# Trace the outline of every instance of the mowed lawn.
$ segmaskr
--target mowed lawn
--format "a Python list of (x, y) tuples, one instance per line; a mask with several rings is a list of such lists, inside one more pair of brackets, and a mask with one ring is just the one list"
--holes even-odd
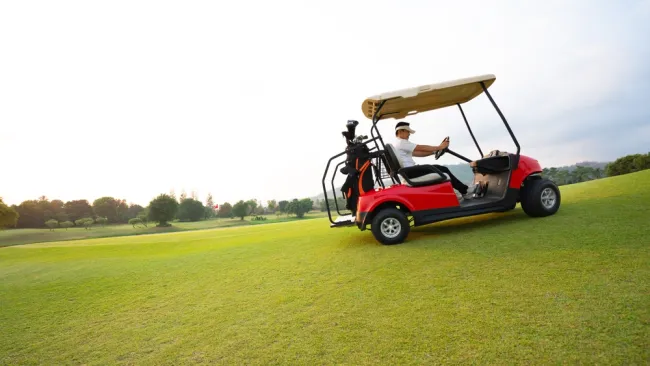
[(330, 229), (326, 219), (222, 229), (13, 246), (0, 249), (0, 363), (5, 364), (266, 364), (428, 364), (439, 363), (524, 364), (573, 363), (596, 364), (648, 364), (650, 360), (650, 171), (563, 187), (563, 205), (555, 217), (529, 219), (519, 208), (508, 213), (446, 222), (414, 229), (406, 243), (395, 246), (378, 245), (369, 231), (361, 232), (354, 228)]
[[(0, 247), (43, 242), (62, 241), (96, 238), (139, 235), (219, 228), (243, 226), (292, 221), (299, 220), (294, 216), (283, 215), (262, 215), (267, 220), (252, 220), (253, 216), (249, 216), (242, 220), (238, 218), (231, 219), (227, 218), (212, 219), (193, 222), (173, 222), (171, 227), (156, 227), (156, 223), (148, 223), (146, 227), (139, 225), (135, 227), (128, 224), (107, 225), (103, 226), (96, 224), (89, 230), (78, 227), (69, 228), (41, 229), (22, 229), (0, 230)], [(303, 219), (309, 219), (328, 216), (326, 212), (311, 211)]]

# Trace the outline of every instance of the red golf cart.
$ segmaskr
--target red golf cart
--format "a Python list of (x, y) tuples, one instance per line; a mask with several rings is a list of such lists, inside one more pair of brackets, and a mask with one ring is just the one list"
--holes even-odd
[[(552, 181), (541, 177), (542, 169), (537, 160), (520, 154), (520, 147), (508, 123), (487, 90), (497, 78), (493, 75), (479, 76), (391, 92), (367, 98), (362, 105), (363, 114), (372, 121), (370, 140), (367, 136), (354, 136), (358, 121), (347, 121), (347, 131), (342, 132), (347, 142), (347, 149), (328, 160), (322, 182), (325, 200), (331, 227), (357, 226), (361, 230), (365, 230), (369, 224), (374, 237), (382, 244), (397, 244), (403, 242), (408, 235), (411, 225), (418, 226), (455, 218), (512, 210), (518, 202), (529, 216), (538, 217), (553, 215), (560, 207), (560, 191)], [(378, 121), (389, 119), (399, 119), (418, 113), (456, 105), (481, 156), (473, 168), (474, 182), (470, 187), (478, 185), (483, 189), (469, 198), (461, 199), (452, 187), (448, 176), (433, 165), (418, 165), (404, 168), (393, 146), (383, 140), (377, 126)], [(461, 105), (477, 97), (484, 92), (501, 118), (517, 149), (516, 153), (507, 153), (494, 150), (484, 155), (474, 136)], [(339, 217), (333, 221), (326, 186), (326, 181), (331, 162), (345, 155), (345, 159), (339, 162), (331, 179), (333, 202)], [(340, 190), (345, 207), (351, 212), (341, 212), (334, 184), (336, 173), (342, 164), (340, 172), (347, 176), (345, 183)], [(436, 152), (436, 161), (446, 152), (470, 164), (471, 160), (449, 149)]]

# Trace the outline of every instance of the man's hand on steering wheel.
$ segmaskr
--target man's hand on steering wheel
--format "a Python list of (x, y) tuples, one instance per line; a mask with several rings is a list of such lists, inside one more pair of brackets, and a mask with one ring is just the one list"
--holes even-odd
[(435, 159), (437, 160), (448, 150), (449, 142), (449, 137), (447, 136), (440, 145), (441, 149), (435, 152)]

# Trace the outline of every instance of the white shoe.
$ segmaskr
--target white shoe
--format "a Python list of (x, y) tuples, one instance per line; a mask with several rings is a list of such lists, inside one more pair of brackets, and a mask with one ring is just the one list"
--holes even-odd
[(459, 202), (463, 202), (465, 198), (458, 190), (454, 189), (454, 191)]

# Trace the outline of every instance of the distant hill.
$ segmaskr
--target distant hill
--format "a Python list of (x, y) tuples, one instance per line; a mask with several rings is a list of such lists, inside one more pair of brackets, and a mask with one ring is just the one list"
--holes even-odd
[(586, 162), (581, 162), (568, 166), (555, 167), (556, 169), (561, 170), (565, 170), (572, 171), (578, 166), (591, 167), (591, 168), (604, 170), (608, 163), (610, 162), (600, 162), (584, 161)]

